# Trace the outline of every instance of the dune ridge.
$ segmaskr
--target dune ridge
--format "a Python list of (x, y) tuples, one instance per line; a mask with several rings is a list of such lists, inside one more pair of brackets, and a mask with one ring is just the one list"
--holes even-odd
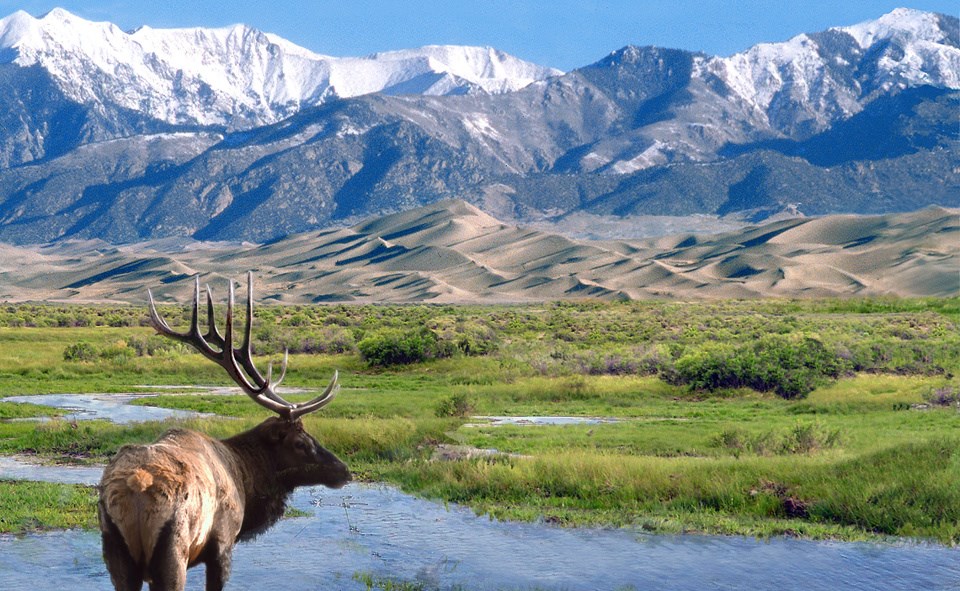
[(935, 207), (909, 213), (874, 216), (835, 215), (818, 218), (795, 218), (717, 235), (682, 235), (641, 240), (598, 241), (576, 240), (539, 230), (508, 225), (463, 201), (449, 200), (411, 211), (362, 222), (352, 227), (303, 233), (266, 244), (190, 243), (156, 242), (113, 247), (97, 241), (67, 242), (31, 248), (0, 245), (0, 301), (112, 301), (142, 303), (149, 285), (159, 300), (184, 301), (191, 297), (193, 275), (215, 286), (253, 269), (261, 298), (282, 303), (372, 302), (496, 303), (566, 299), (725, 298), (863, 296), (960, 296), (960, 211)]

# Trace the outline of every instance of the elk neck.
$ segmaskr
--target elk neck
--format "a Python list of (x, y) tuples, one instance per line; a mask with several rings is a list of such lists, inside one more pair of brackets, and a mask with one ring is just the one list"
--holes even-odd
[(257, 427), (224, 440), (224, 445), (231, 449), (236, 457), (240, 483), (245, 497), (244, 517), (239, 536), (241, 540), (253, 538), (266, 530), (282, 517), (286, 508), (286, 502), (293, 489), (283, 485), (278, 476), (274, 460), (263, 446)]

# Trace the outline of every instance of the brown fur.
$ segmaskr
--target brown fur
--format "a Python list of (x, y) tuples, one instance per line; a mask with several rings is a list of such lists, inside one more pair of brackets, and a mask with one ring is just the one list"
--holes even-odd
[(228, 576), (230, 555), (235, 541), (261, 533), (282, 516), (288, 494), (297, 486), (316, 483), (339, 488), (351, 479), (347, 467), (303, 430), (302, 423), (274, 417), (235, 437), (221, 441), (197, 432), (177, 429), (169, 431), (152, 444), (123, 446), (105, 469), (100, 486), (100, 524), (104, 542), (104, 556), (116, 589), (139, 589), (144, 579), (151, 583), (151, 590), (182, 589), (187, 567), (207, 563), (207, 589), (220, 589)]
[(153, 485), (153, 477), (151, 473), (141, 468), (137, 468), (132, 475), (129, 476), (127, 480), (127, 485), (132, 491), (140, 493), (144, 492)]

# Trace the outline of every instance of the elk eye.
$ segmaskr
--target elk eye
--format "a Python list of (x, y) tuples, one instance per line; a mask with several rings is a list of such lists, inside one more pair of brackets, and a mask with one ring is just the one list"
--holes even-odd
[(294, 445), (297, 451), (305, 451), (307, 447), (305, 443), (306, 442), (301, 441), (297, 440)]

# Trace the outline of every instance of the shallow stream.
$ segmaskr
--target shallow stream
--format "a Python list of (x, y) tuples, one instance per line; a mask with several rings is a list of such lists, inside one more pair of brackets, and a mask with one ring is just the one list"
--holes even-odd
[[(468, 510), (418, 499), (390, 487), (353, 484), (337, 492), (317, 486), (296, 491), (290, 504), (309, 516), (285, 519), (258, 539), (236, 546), (230, 589), (308, 590), (313, 589), (366, 590), (366, 585), (353, 579), (357, 573), (423, 583), (425, 589), (499, 590), (667, 590), (736, 589), (873, 590), (960, 589), (960, 551), (933, 545), (836, 543), (777, 538), (765, 542), (741, 537), (647, 535), (631, 530), (565, 529), (545, 524), (504, 523), (476, 516)], [(109, 589), (109, 579), (100, 555), (100, 542), (97, 532), (63, 531), (21, 536), (0, 536), (0, 585), (4, 589), (34, 589), (41, 580), (51, 588), (66, 588), (78, 591)], [(6, 458), (0, 461), (0, 478), (58, 480), (90, 484), (98, 479), (100, 468), (31, 467), (19, 459)], [(203, 567), (191, 570), (188, 588), (202, 589)]]
[[(406, 495), (393, 488), (355, 484), (338, 491), (319, 488), (301, 489), (290, 503), (310, 516), (286, 519), (256, 540), (236, 546), (230, 589), (263, 589), (286, 590), (328, 589), (361, 590), (367, 587), (352, 578), (357, 573), (423, 583), (426, 588), (477, 590), (562, 590), (647, 589), (670, 590), (731, 589), (880, 590), (960, 589), (960, 552), (936, 546), (824, 543), (780, 538), (768, 541), (731, 537), (645, 535), (623, 530), (565, 529), (543, 524), (498, 523), (458, 507), (448, 507)], [(109, 579), (101, 560), (99, 536), (94, 532), (70, 531), (28, 535), (24, 537), (0, 536), (0, 578), (5, 589), (35, 589), (37, 581), (55, 582), (55, 587), (82, 591), (109, 588)], [(202, 588), (203, 569), (190, 570), (190, 588)]]
[(135, 422), (159, 421), (171, 418), (191, 418), (210, 415), (189, 411), (150, 406), (130, 405), (132, 400), (148, 397), (151, 394), (46, 394), (42, 395), (16, 396), (1, 398), (0, 402), (27, 403), (52, 407), (66, 411), (63, 417), (67, 420), (85, 420), (102, 419), (123, 424)]

